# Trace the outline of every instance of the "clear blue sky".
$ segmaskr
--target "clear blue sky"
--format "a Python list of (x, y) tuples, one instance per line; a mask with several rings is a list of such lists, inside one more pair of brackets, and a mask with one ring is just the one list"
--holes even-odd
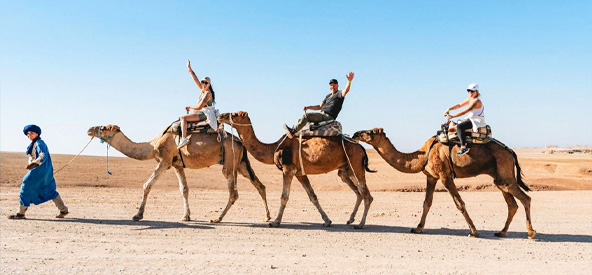
[[(170, 1), (2, 1), (0, 9), (0, 66), (1, 116), (0, 151), (24, 151), (29, 142), (22, 133), (23, 126), (32, 123), (39, 125), (52, 153), (75, 154), (87, 143), (86, 129), (94, 125), (117, 124), (134, 141), (150, 140), (185, 111), (184, 106), (195, 105), (199, 92), (186, 70), (186, 59), (190, 58), (198, 76), (210, 76), (216, 92), (217, 105), (221, 112), (248, 111), (260, 140), (272, 143), (283, 134), (282, 123), (294, 124), (302, 114), (302, 106), (320, 103), (328, 92), (328, 80), (335, 77), (345, 84), (345, 74), (352, 70), (356, 75), (340, 116), (346, 134), (381, 126), (400, 150), (411, 151), (420, 147), (444, 123), (443, 110), (467, 98), (466, 87), (471, 81), (480, 84), (487, 122), (492, 126), (494, 136), (512, 147), (592, 144), (592, 3), (588, 1), (373, 1)], [(105, 155), (105, 145), (94, 140), (84, 154)]]

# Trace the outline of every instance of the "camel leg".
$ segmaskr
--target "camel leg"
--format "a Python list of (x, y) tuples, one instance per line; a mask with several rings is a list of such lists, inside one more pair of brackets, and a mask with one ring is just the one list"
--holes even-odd
[(517, 212), (518, 206), (513, 196), (509, 193), (501, 188), (500, 189), (508, 206), (508, 214), (506, 222), (504, 227), (500, 232), (493, 234), (498, 237), (502, 237), (506, 236), (510, 224), (516, 212)]
[(423, 211), (422, 216), (420, 222), (417, 227), (418, 228), (411, 229), (411, 233), (415, 233), (417, 234), (422, 233), (426, 221), (427, 215), (431, 207), (436, 184), (438, 179), (429, 176), (427, 177), (426, 192), (423, 207)]
[(178, 167), (180, 168), (175, 167), (177, 176), (179, 181), (179, 185), (180, 191), (183, 196), (184, 204), (184, 215), (182, 219), (184, 221), (190, 221), (190, 212), (188, 200), (188, 195), (189, 189), (187, 185), (187, 182), (185, 174), (183, 168)]
[(471, 232), (469, 236), (472, 237), (478, 237), (479, 235), (473, 223), (466, 210), (465, 204), (460, 195), (456, 187), (452, 178), (445, 178), (444, 177), (443, 182), (445, 186), (453, 198), (458, 210), (459, 209), (460, 210), (469, 226)]
[(338, 173), (339, 176), (342, 180), (345, 183), (353, 190), (356, 195), (356, 202), (354, 208), (348, 221), (347, 220), (347, 224), (350, 224), (354, 222), (357, 212), (362, 201), (362, 197), (357, 187), (349, 177), (347, 171), (343, 170), (339, 170)]
[(147, 181), (143, 186), (143, 196), (138, 212), (133, 218), (134, 221), (138, 221), (142, 219), (143, 219), (143, 215), (148, 195), (150, 191), (152, 186), (157, 180), (169, 167), (169, 166), (160, 162), (155, 169), (150, 177)]
[(528, 237), (529, 239), (533, 239), (536, 235), (536, 231), (533, 229), (531, 221), (530, 209), (530, 205), (531, 199), (526, 193), (521, 190), (517, 184), (513, 184), (508, 187), (508, 192), (519, 200), (520, 200), (523, 205), (525, 209), (526, 217), (526, 225), (528, 232)]
[(321, 215), (324, 222), (323, 226), (328, 227), (330, 226), (332, 222), (328, 217), (320, 205), (320, 204), (316, 195), (312, 187), (308, 178), (309, 177), (303, 176), (295, 176), (302, 185), (306, 191), (310, 200), (315, 206)]
[(223, 169), (223, 173), (227, 180), (227, 182), (229, 193), (229, 198), (227, 204), (225, 208), (218, 219), (209, 221), (212, 223), (217, 223), (221, 222), (223, 218), (238, 198), (238, 193), (236, 189), (235, 190), (235, 186), (237, 179), (237, 173), (236, 171), (232, 171), (232, 169), (227, 169), (225, 166)]
[(270, 227), (279, 227), (279, 226), (281, 222), (286, 205), (289, 199), (291, 184), (292, 178), (293, 180), (294, 173), (289, 171), (284, 170), (283, 179), (283, 187), (281, 199), (281, 204), (276, 219), (272, 222), (268, 223)]
[[(257, 190), (259, 193), (261, 198), (262, 198), (264, 204), (266, 215), (266, 219), (263, 221), (268, 222), (271, 218), (270, 213), (267, 202), (266, 197), (266, 188), (257, 177), (252, 169), (249, 168), (245, 162), (241, 162), (240, 166), (239, 167), (239, 171), (242, 176), (248, 179)], [(249, 174), (249, 170), (250, 170), (253, 177), (252, 179)]]
[[(358, 175), (358, 177), (356, 181), (360, 181), (358, 183), (358, 190), (362, 197), (363, 197), (364, 205), (365, 206), (362, 218), (359, 224), (354, 226), (354, 229), (363, 229), (370, 206), (373, 200), (373, 197), (372, 197), (366, 184), (365, 176), (363, 173), (362, 175)], [(350, 171), (350, 178), (353, 182), (354, 173), (353, 171)], [(358, 171), (364, 171), (362, 166), (360, 166)]]

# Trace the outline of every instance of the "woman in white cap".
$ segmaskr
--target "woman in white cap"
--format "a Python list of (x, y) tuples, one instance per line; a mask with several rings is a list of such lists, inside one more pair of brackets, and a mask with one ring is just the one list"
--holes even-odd
[(214, 129), (217, 129), (217, 121), (215, 105), (215, 94), (209, 77), (205, 77), (200, 81), (194, 72), (191, 67), (189, 58), (187, 62), (187, 67), (194, 81), (200, 90), (201, 92), (196, 106), (187, 106), (185, 110), (194, 110), (194, 112), (180, 117), (182, 133), (182, 138), (179, 143), (178, 147), (179, 149), (188, 144), (190, 140), (187, 136), (187, 123), (192, 122), (207, 121), (210, 126)]
[[(465, 130), (471, 129), (476, 132), (478, 128), (486, 126), (484, 115), (484, 106), (480, 99), (479, 86), (475, 83), (471, 83), (467, 88), (467, 92), (469, 93), (469, 97), (464, 101), (449, 108), (445, 111), (444, 116), (449, 120), (453, 118), (462, 116), (467, 114), (463, 119), (458, 121), (456, 126), (451, 125), (450, 129), (457, 128), (457, 134), (461, 143), (461, 147), (457, 155), (461, 156), (469, 152), (469, 149), (466, 147)], [(450, 115), (449, 112), (464, 106), (468, 106), (465, 110), (461, 111), (454, 115)]]

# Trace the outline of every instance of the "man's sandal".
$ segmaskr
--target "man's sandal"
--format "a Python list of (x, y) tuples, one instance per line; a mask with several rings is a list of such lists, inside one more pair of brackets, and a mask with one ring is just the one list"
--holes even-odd
[(25, 219), (25, 215), (23, 214), (17, 213), (13, 215), (9, 215), (8, 218), (9, 219)]

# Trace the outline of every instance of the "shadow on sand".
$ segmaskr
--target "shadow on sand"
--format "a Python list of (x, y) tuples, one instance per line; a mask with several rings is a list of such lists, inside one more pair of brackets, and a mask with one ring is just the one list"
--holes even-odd
[[(350, 232), (358, 234), (373, 233), (394, 233), (416, 235), (409, 232), (410, 228), (406, 227), (379, 225), (367, 225), (362, 229), (354, 229), (353, 225), (339, 224), (334, 224), (329, 227), (323, 227), (321, 223), (282, 223), (279, 228), (270, 228), (268, 223), (247, 223), (233, 222), (211, 223), (207, 221), (197, 220), (186, 222), (151, 221), (147, 220), (138, 221), (124, 220), (88, 219), (80, 218), (67, 218), (63, 219), (28, 219), (28, 220), (52, 222), (66, 223), (99, 224), (107, 225), (130, 226), (139, 227), (132, 230), (145, 230), (179, 228), (204, 229), (214, 229), (217, 227), (232, 227), (265, 228), (271, 230), (306, 230), (336, 232)], [(592, 243), (592, 235), (564, 234), (554, 234), (538, 232), (535, 241), (540, 242), (561, 242), (584, 243)], [(416, 234), (419, 236), (428, 236), (432, 235), (449, 236), (468, 236), (470, 230), (466, 229), (457, 229), (443, 228), (437, 229), (425, 228), (422, 234)], [(480, 230), (480, 239), (494, 240), (515, 239), (527, 239), (527, 232), (508, 232), (506, 236), (502, 238), (493, 236), (499, 231), (485, 230)]]
[(186, 222), (178, 222), (158, 221), (142, 220), (142, 221), (124, 220), (93, 219), (76, 218), (66, 218), (62, 219), (26, 219), (31, 220), (48, 222), (71, 223), (91, 224), (100, 225), (98, 224), (107, 225), (129, 226), (140, 227), (132, 230), (144, 230), (163, 229), (180, 228), (203, 229), (215, 229), (212, 226), (199, 223), (195, 223), (194, 221)]
[[(269, 230), (280, 230), (284, 229), (291, 230), (311, 230), (333, 232), (348, 232), (364, 234), (365, 233), (397, 233), (424, 236), (434, 235), (449, 236), (459, 236), (468, 237), (470, 231), (467, 229), (454, 229), (446, 228), (434, 229), (428, 228), (424, 229), (422, 234), (416, 234), (410, 233), (411, 228), (407, 227), (380, 225), (365, 225), (364, 229), (354, 229), (353, 225), (341, 224), (333, 224), (329, 227), (325, 227), (320, 223), (282, 223), (279, 228), (270, 228), (268, 223), (255, 224), (247, 223), (224, 222), (217, 224), (210, 224), (217, 227), (222, 226), (238, 226), (256, 228), (269, 228)], [(563, 242), (586, 243), (592, 243), (592, 235), (562, 234), (550, 234), (537, 232), (537, 236), (535, 237), (535, 241), (540, 242)], [(493, 235), (500, 231), (484, 230), (480, 230), (480, 239), (494, 240), (515, 239), (527, 239), (527, 232), (517, 232), (509, 231), (505, 237), (497, 237)]]

